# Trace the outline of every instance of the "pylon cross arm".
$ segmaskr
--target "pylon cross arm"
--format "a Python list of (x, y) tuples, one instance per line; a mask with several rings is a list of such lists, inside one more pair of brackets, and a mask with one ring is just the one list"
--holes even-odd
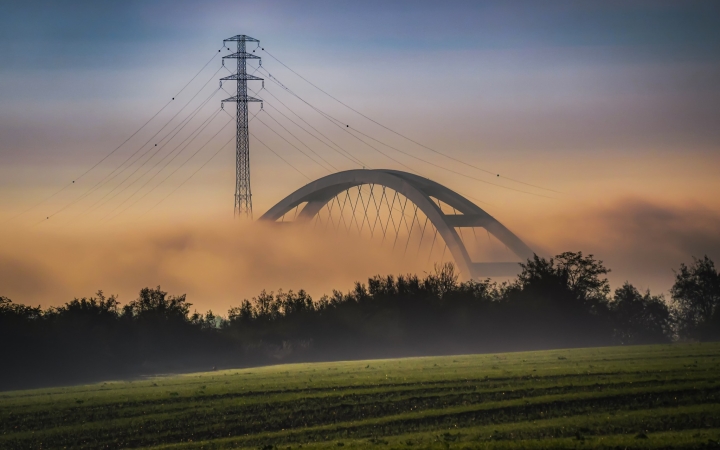
[(237, 52), (232, 54), (224, 56), (223, 55), (223, 59), (260, 59), (262, 58), (258, 56), (250, 53), (244, 52)]
[(247, 74), (234, 74), (229, 76), (221, 78), (220, 80), (264, 80), (264, 79), (253, 75)]
[(251, 42), (257, 42), (259, 43), (260, 41), (256, 39), (246, 35), (237, 35), (230, 38), (224, 40), (223, 42), (233, 41), (234, 42), (240, 41)]
[(259, 42), (258, 40), (245, 35), (237, 35), (223, 42), (236, 42), (236, 52), (223, 57), (223, 61), (227, 59), (236, 59), (237, 71), (232, 75), (221, 79), (226, 80), (234, 80), (237, 84), (236, 95), (221, 101), (224, 102), (236, 102), (236, 176), (235, 199), (235, 214), (252, 219), (252, 197), (250, 183), (250, 148), (248, 127), (249, 119), (248, 103), (264, 101), (248, 95), (247, 80), (263, 80), (247, 73), (247, 61), (256, 59), (261, 61), (260, 57), (247, 52), (246, 42)]
[(249, 96), (245, 96), (241, 97), (239, 96), (235, 96), (222, 100), (222, 102), (264, 102), (262, 101), (264, 100)]

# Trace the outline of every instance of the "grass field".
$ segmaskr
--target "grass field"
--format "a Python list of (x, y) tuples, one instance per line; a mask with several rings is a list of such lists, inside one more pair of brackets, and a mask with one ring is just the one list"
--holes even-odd
[(720, 446), (720, 344), (686, 344), (682, 345), (623, 347), (498, 354), (287, 365), (153, 378), (140, 381), (120, 381), (81, 386), (0, 393), (0, 449), (27, 448), (220, 448), (243, 447), (266, 448), (497, 448), (699, 448)]

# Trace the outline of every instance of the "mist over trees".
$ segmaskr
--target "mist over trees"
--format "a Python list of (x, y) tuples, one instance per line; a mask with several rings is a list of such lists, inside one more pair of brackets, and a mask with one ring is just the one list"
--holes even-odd
[(564, 347), (664, 343), (680, 340), (720, 340), (720, 275), (709, 258), (695, 260), (691, 266), (681, 265), (668, 302), (664, 297), (642, 292), (627, 282), (613, 292), (605, 276), (610, 270), (592, 256), (569, 252), (547, 259), (536, 256), (522, 265), (522, 272), (513, 282), (498, 284), (489, 280), (460, 282), (453, 265), (440, 266), (431, 275), (376, 276), (344, 293), (336, 291), (315, 301), (305, 291), (265, 292), (230, 309), (226, 317), (192, 312), (185, 295), (173, 296), (157, 287), (141, 289), (138, 298), (124, 305), (100, 291), (94, 297), (75, 299), (62, 306), (43, 309), (15, 303), (0, 296), (0, 341), (3, 345), (3, 369), (0, 373), (0, 388), (8, 389), (161, 373), (286, 362), (542, 349)]

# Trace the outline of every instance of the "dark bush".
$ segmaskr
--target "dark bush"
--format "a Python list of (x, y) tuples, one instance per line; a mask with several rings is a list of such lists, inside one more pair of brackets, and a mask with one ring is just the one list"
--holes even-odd
[(669, 308), (662, 297), (640, 292), (627, 282), (611, 298), (606, 267), (592, 256), (567, 252), (550, 259), (535, 257), (521, 265), (522, 272), (513, 283), (496, 284), (489, 280), (460, 282), (452, 264), (441, 266), (423, 279), (413, 275), (374, 277), (345, 293), (336, 291), (315, 301), (304, 291), (266, 292), (229, 310), (227, 320), (211, 313), (190, 313), (191, 306), (184, 295), (172, 296), (159, 287), (141, 289), (138, 298), (121, 307), (116, 298), (98, 292), (95, 297), (75, 299), (60, 307), (44, 309), (16, 304), (0, 296), (0, 340), (4, 345), (5, 370), (0, 371), (0, 389), (86, 381), (98, 379), (154, 373), (264, 364), (277, 361), (301, 361), (500, 351), (621, 344), (669, 343), (673, 338), (718, 339), (720, 277), (707, 257), (688, 267), (682, 265), (672, 291), (673, 307)]

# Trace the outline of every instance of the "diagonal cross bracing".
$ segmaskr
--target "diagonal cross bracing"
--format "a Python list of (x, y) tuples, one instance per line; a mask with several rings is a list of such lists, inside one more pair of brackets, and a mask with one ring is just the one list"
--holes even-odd
[(236, 46), (236, 52), (223, 57), (223, 64), (226, 59), (236, 59), (236, 72), (230, 76), (220, 79), (225, 80), (236, 81), (237, 88), (236, 95), (223, 100), (222, 102), (234, 102), (236, 106), (236, 178), (234, 211), (236, 216), (252, 218), (252, 196), (250, 180), (250, 155), (248, 122), (249, 124), (248, 102), (262, 102), (262, 100), (248, 95), (247, 80), (261, 80), (263, 79), (247, 73), (247, 61), (252, 59), (261, 60), (259, 56), (247, 52), (247, 42), (259, 43), (259, 40), (245, 35), (236, 35), (223, 41), (224, 45), (234, 42)]
[[(348, 233), (355, 228), (361, 236), (367, 220), (371, 236), (378, 224), (383, 232), (383, 243), (387, 238), (396, 246), (399, 234), (407, 232), (407, 239), (419, 240), (419, 246), (423, 242), (428, 222), (432, 225), (431, 257), (439, 234), (442, 241), (442, 259), (448, 251), (462, 275), (467, 278), (516, 275), (520, 268), (517, 262), (498, 263), (473, 261), (457, 229), (462, 227), (473, 228), (473, 237), (477, 228), (485, 228), (521, 260), (533, 257), (533, 251), (515, 235), (489, 214), (473, 203), (455, 192), (431, 180), (409, 173), (392, 170), (370, 170), (360, 169), (335, 173), (316, 180), (299, 189), (282, 200), (263, 215), (259, 220), (273, 222), (306, 201), (295, 222), (311, 222), (322, 209), (328, 212), (327, 224), (334, 221), (332, 216), (336, 202), (340, 210), (339, 222), (343, 222), (344, 228)], [(376, 215), (371, 228), (368, 213), (371, 203), (375, 205)], [(366, 185), (371, 188), (370, 198), (362, 193), (361, 188)], [(379, 202), (372, 191), (376, 188), (381, 189)], [(386, 208), (389, 216), (384, 221), (380, 211)], [(358, 187), (356, 200), (350, 199), (350, 191), (354, 192)], [(345, 216), (346, 209), (352, 214), (348, 223)], [(394, 210), (400, 211), (399, 221), (394, 218)], [(361, 225), (356, 213), (363, 214)], [(386, 189), (394, 191), (392, 200)], [(391, 224), (395, 236), (389, 236)], [(421, 212), (425, 217), (425, 224), (419, 216)], [(444, 213), (445, 206), (453, 213)], [(404, 245), (407, 253), (409, 242)]]

